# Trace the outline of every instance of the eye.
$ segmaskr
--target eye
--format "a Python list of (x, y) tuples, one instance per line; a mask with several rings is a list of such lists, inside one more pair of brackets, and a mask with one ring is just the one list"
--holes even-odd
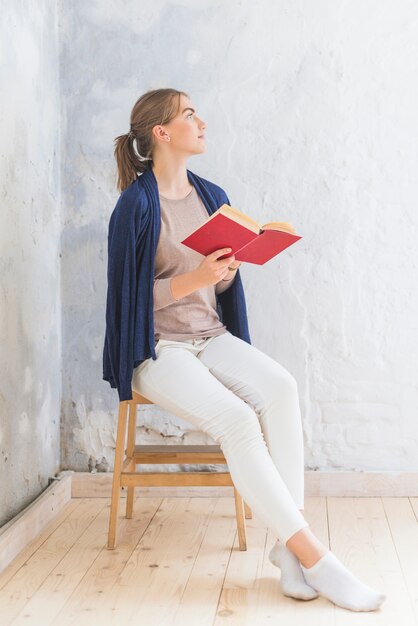
[(194, 115), (191, 113), (186, 116), (188, 117)]

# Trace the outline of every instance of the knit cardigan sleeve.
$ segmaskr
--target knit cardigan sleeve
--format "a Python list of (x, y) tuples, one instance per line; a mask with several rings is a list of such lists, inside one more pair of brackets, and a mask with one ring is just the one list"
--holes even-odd
[(131, 383), (133, 371), (134, 353), (135, 309), (137, 282), (137, 253), (136, 248), (141, 222), (141, 195), (133, 187), (121, 194), (110, 218), (108, 234), (108, 255), (107, 278), (108, 284), (106, 306), (106, 329), (103, 359), (103, 379), (109, 382), (112, 388), (117, 388), (120, 401), (132, 399)]

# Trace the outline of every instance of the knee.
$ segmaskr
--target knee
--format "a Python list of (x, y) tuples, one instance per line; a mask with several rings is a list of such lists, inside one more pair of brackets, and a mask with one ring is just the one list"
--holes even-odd
[(257, 414), (251, 407), (243, 402), (229, 418), (224, 420), (221, 430), (218, 435), (218, 439), (222, 446), (236, 448), (247, 445), (251, 442), (264, 442), (264, 437)]
[(285, 375), (286, 382), (286, 386), (293, 392), (298, 392), (298, 384), (296, 379), (290, 372), (286, 370), (286, 377)]
[(271, 397), (277, 397), (277, 395), (283, 396), (283, 394), (294, 395), (298, 395), (298, 386), (296, 378), (285, 368), (277, 362), (269, 379), (269, 391)]

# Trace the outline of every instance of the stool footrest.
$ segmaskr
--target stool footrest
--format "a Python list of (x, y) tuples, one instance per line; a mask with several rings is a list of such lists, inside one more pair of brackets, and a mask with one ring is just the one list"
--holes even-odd
[(147, 464), (179, 464), (183, 463), (194, 464), (227, 464), (223, 453), (219, 445), (135, 445), (132, 457), (136, 464), (142, 463)]
[(142, 486), (234, 486), (229, 472), (188, 472), (122, 472), (120, 476), (120, 485), (125, 487)]

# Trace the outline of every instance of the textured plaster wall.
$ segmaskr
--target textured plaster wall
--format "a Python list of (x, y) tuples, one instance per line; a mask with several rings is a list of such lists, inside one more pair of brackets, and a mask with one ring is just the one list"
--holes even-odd
[[(243, 265), (241, 271), (245, 286), (253, 344), (285, 365), (298, 379), (305, 435), (306, 468), (418, 469), (418, 393), (417, 142), (418, 4), (411, 2), (370, 1), (365, 3), (292, 1), (217, 2), (191, 1), (173, 2), (77, 2), (60, 6), (63, 116), (63, 188), (65, 212), (63, 230), (64, 416), (63, 463), (69, 468), (106, 470), (112, 466), (118, 396), (101, 378), (101, 358), (104, 318), (107, 223), (116, 200), (112, 138), (129, 130), (129, 113), (137, 97), (147, 89), (170, 85), (187, 91), (207, 124), (207, 153), (189, 159), (188, 168), (224, 186), (234, 206), (250, 213), (260, 223), (274, 219), (291, 220), (304, 239), (263, 267)], [(142, 411), (141, 418), (149, 429), (140, 436), (151, 442), (166, 437), (208, 440), (188, 424), (153, 407)]]
[(60, 244), (59, 94), (57, 19), (55, 2), (39, 0), (36, 4), (24, 2), (2, 2), (0, 28), (1, 125), (0, 140), (0, 174), (1, 196), (0, 229), (0, 270), (1, 292), (0, 325), (0, 525), (4, 524), (38, 496), (48, 486), (48, 478), (59, 470), (60, 453), (61, 349)]

